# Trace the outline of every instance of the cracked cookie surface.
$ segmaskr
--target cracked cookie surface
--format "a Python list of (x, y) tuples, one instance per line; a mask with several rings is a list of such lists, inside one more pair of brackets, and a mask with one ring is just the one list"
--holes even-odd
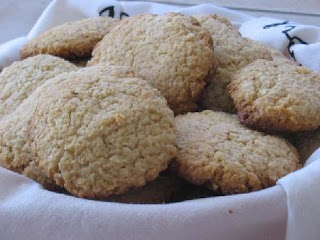
[(208, 110), (198, 113), (189, 113), (185, 115), (176, 116), (175, 120), (177, 131), (177, 138), (178, 154), (173, 163), (174, 168), (181, 177), (194, 184), (199, 185), (205, 185), (214, 190), (219, 190), (224, 194), (243, 193), (263, 189), (274, 185), (278, 179), (295, 170), (299, 167), (298, 160), (298, 155), (294, 147), (284, 139), (249, 129), (242, 125), (236, 115)]
[(208, 79), (209, 85), (205, 88), (204, 93), (200, 101), (200, 105), (205, 109), (215, 110), (234, 113), (236, 111), (232, 100), (228, 92), (227, 86), (231, 82), (233, 73), (258, 59), (266, 59), (271, 60), (274, 58), (282, 59), (288, 61), (283, 54), (275, 50), (260, 43), (247, 38), (243, 38), (237, 29), (233, 27), (231, 23), (225, 18), (214, 15), (202, 15), (196, 17), (203, 27), (207, 28), (212, 36), (215, 55), (218, 65), (217, 72)]
[(57, 189), (52, 179), (48, 178), (35, 163), (33, 160), (34, 159), (31, 153), (29, 138), (29, 125), (34, 111), (37, 105), (39, 96), (44, 88), (51, 84), (50, 83), (51, 79), (49, 79), (26, 99), (19, 106), (15, 111), (3, 117), (0, 122), (0, 166), (16, 172), (21, 173), (38, 182), (48, 189)]
[(169, 107), (177, 114), (184, 112), (196, 110), (196, 102), (199, 98), (205, 85), (205, 79), (208, 74), (214, 70), (215, 62), (211, 37), (208, 31), (200, 26), (199, 22), (195, 18), (175, 13), (170, 13), (159, 16), (148, 14), (134, 16), (123, 20), (114, 27), (95, 48), (92, 53), (92, 59), (88, 62), (88, 66), (103, 63), (132, 66), (142, 78), (148, 81), (161, 92), (168, 102)]
[(0, 73), (0, 118), (5, 115), (13, 112), (28, 96), (32, 94), (35, 89), (43, 84), (47, 80), (56, 76), (62, 73), (67, 72), (73, 71), (78, 69), (77, 67), (69, 62), (64, 60), (60, 58), (49, 55), (41, 55), (43, 54), (20, 61), (18, 61), (7, 67)]
[[(72, 64), (60, 58), (49, 55), (41, 55), (43, 54), (20, 61), (16, 62), (3, 70), (0, 75), (0, 164), (1, 166), (16, 172), (24, 174), (24, 170), (29, 165), (32, 160), (28, 138), (28, 126), (37, 103), (37, 96), (41, 92), (35, 93), (37, 89), (49, 82), (51, 78), (63, 73), (77, 70), (78, 68)], [(30, 174), (32, 178), (37, 180), (46, 187), (53, 189), (53, 182), (38, 171), (33, 171), (32, 166), (25, 175)]]
[(316, 72), (294, 64), (275, 61), (258, 60), (242, 69), (233, 75), (233, 79), (229, 87), (229, 91), (235, 103), (241, 121), (248, 126), (255, 129), (272, 132), (296, 132), (300, 131), (313, 130), (320, 126), (320, 74)]
[[(61, 78), (57, 79), (53, 78), (46, 81), (33, 92), (29, 97), (25, 99), (17, 109), (13, 112), (4, 116), (0, 123), (0, 164), (1, 166), (16, 172), (21, 173), (37, 181), (46, 187), (46, 188), (55, 189), (56, 187), (52, 179), (46, 176), (36, 162), (34, 162), (34, 158), (31, 153), (29, 138), (30, 137), (29, 126), (34, 112), (38, 104), (40, 96), (47, 91), (51, 91), (52, 87), (56, 84), (60, 84), (65, 79)], [(133, 71), (127, 67), (105, 66), (104, 70), (106, 74), (117, 76), (133, 76)], [(55, 57), (49, 56), (49, 59), (55, 59)]]
[(55, 83), (49, 91), (45, 91), (36, 108), (31, 125), (31, 148), (36, 160), (47, 176), (55, 180), (58, 186), (62, 186), (69, 192), (78, 197), (95, 198), (104, 198), (110, 195), (124, 193), (131, 187), (139, 187), (156, 178), (160, 171), (164, 170), (169, 162), (176, 155), (173, 112), (168, 108), (165, 100), (157, 90), (153, 88), (145, 81), (132, 76), (109, 74), (105, 65), (81, 69), (76, 72), (60, 75), (56, 79), (60, 83)]
[(21, 49), (20, 54), (22, 59), (40, 54), (48, 54), (67, 59), (86, 58), (91, 56), (91, 53), (96, 44), (103, 38), (118, 21), (115, 19), (107, 17), (96, 17), (67, 23), (57, 26), (37, 36), (31, 40)]

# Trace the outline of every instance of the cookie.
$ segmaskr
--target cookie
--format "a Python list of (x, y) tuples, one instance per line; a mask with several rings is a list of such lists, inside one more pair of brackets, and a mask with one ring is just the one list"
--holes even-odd
[(26, 176), (41, 184), (45, 189), (52, 191), (62, 191), (62, 188), (61, 188), (55, 184), (55, 182), (44, 174), (43, 170), (33, 161), (31, 161), (29, 165), (24, 169), (22, 173)]
[(202, 15), (196, 17), (203, 27), (207, 28), (212, 36), (214, 48), (216, 59), (220, 67), (234, 72), (239, 69), (258, 59), (271, 59), (274, 57), (287, 59), (282, 53), (276, 50), (261, 43), (247, 38), (243, 38), (237, 29), (233, 27), (231, 23), (225, 18), (214, 15)]
[(110, 74), (106, 66), (102, 65), (82, 69), (76, 72), (60, 75), (54, 79), (59, 82), (54, 84), (50, 90), (44, 92), (40, 99), (32, 119), (30, 135), (32, 152), (41, 169), (60, 186), (64, 187), (67, 191), (76, 196), (90, 198), (105, 198), (113, 194), (120, 194), (126, 192), (129, 188), (142, 186), (158, 177), (159, 172), (167, 168), (168, 163), (176, 155), (173, 112), (168, 108), (165, 100), (158, 91), (150, 86), (146, 81), (131, 76)]
[[(293, 64), (297, 64), (296, 62), (292, 60), (281, 52), (276, 49), (273, 48), (265, 45), (263, 46), (266, 46), (270, 54), (273, 61), (285, 62)], [(261, 44), (263, 43), (258, 43)]]
[(235, 109), (234, 104), (228, 92), (227, 86), (231, 81), (231, 77), (234, 72), (249, 64), (257, 59), (266, 59), (270, 60), (274, 57), (281, 58), (281, 57), (286, 58), (281, 53), (262, 44), (246, 38), (241, 37), (239, 31), (231, 25), (231, 24), (227, 19), (214, 15), (204, 15), (200, 16), (196, 16), (203, 27), (207, 28), (212, 36), (214, 48), (215, 56), (219, 66), (215, 74), (209, 80), (209, 84), (206, 88), (200, 102), (203, 109), (208, 109), (234, 113)]
[[(38, 104), (40, 96), (47, 91), (51, 91), (53, 85), (54, 86), (64, 79), (57, 79), (53, 78), (48, 80), (40, 86), (26, 99), (22, 103), (14, 112), (5, 116), (0, 122), (0, 165), (3, 167), (16, 172), (21, 173), (39, 182), (47, 188), (52, 189), (58, 189), (51, 179), (45, 176), (37, 164), (33, 162), (34, 159), (31, 153), (29, 138), (29, 125), (34, 112)], [(111, 67), (105, 66), (105, 70), (109, 75), (122, 76), (133, 76), (132, 70), (125, 67), (119, 67), (113, 66)], [(50, 57), (54, 59), (56, 57)]]
[(29, 138), (29, 125), (34, 111), (37, 105), (39, 96), (44, 88), (50, 88), (52, 79), (48, 79), (43, 85), (39, 87), (26, 99), (22, 103), (15, 111), (3, 117), (0, 122), (0, 166), (24, 175), (42, 184), (46, 189), (55, 190), (59, 189), (53, 181), (53, 180), (45, 176), (39, 167), (33, 161), (33, 157), (31, 153)]
[(20, 105), (16, 111), (3, 117), (0, 122), (0, 165), (3, 167), (16, 172), (21, 173), (28, 165), (32, 159), (28, 139), (28, 124), (30, 121), (34, 110), (36, 106), (36, 104), (33, 100), (28, 98)]
[(252, 128), (265, 131), (274, 132), (293, 132), (313, 130), (320, 126), (320, 98), (319, 94), (320, 88), (320, 74), (309, 69), (285, 62), (280, 63), (276, 61), (258, 60), (242, 69), (233, 75), (233, 79), (229, 87), (230, 94), (235, 103), (241, 122)]
[(7, 67), (0, 73), (0, 118), (7, 114), (11, 113), (38, 87), (43, 84), (47, 80), (56, 76), (64, 72), (68, 72), (72, 71), (77, 70), (77, 67), (70, 63), (60, 58), (48, 55), (39, 55), (37, 56), (28, 58), (22, 61), (18, 61)]
[(213, 44), (216, 46), (223, 46), (224, 43), (229, 39), (233, 39), (238, 42), (241, 38), (241, 34), (240, 33), (236, 28), (232, 26), (231, 22), (227, 19), (214, 14), (206, 14), (204, 15), (200, 15), (194, 16), (200, 23), (202, 27), (204, 27), (209, 31), (210, 35), (214, 36), (213, 40)]
[(236, 115), (208, 110), (197, 113), (189, 113), (185, 115), (177, 116), (175, 120), (177, 131), (177, 140), (178, 154), (173, 163), (179, 175), (186, 180), (196, 185), (204, 185), (216, 191), (221, 191), (222, 194), (227, 194), (244, 193), (258, 190), (269, 187), (274, 185), (278, 179), (295, 170), (299, 167), (299, 157), (294, 147), (284, 139), (253, 130), (247, 128), (241, 124)]
[(317, 129), (313, 131), (301, 132), (297, 133), (290, 137), (294, 146), (295, 146), (300, 156), (300, 162), (303, 164), (307, 161), (310, 156), (320, 147), (320, 129)]
[(36, 106), (35, 96), (34, 98), (35, 93), (28, 98), (12, 113), (5, 116), (0, 122), (0, 166), (8, 169), (25, 175), (29, 177), (43, 185), (46, 189), (53, 190), (57, 190), (59, 189), (53, 181), (42, 173), (38, 167), (34, 164), (28, 139), (29, 135), (28, 129), (28, 125), (31, 119), (34, 110)]
[(137, 15), (121, 21), (111, 30), (95, 48), (92, 53), (92, 58), (88, 64), (89, 66), (103, 63), (132, 66), (139, 75), (148, 81), (161, 92), (166, 99), (169, 106), (177, 114), (195, 110), (197, 106), (195, 102), (198, 100), (206, 83), (205, 81), (208, 74), (214, 70), (215, 62), (212, 44), (212, 39), (208, 31), (200, 26), (199, 22), (195, 18), (175, 13), (169, 13), (160, 16), (148, 14), (144, 15)]
[(48, 54), (67, 59), (86, 58), (91, 56), (91, 53), (96, 44), (103, 38), (118, 21), (115, 19), (107, 17), (97, 17), (95, 18), (91, 18), (78, 21), (70, 22), (57, 26), (37, 36), (28, 42), (20, 51), (20, 56), (22, 59), (40, 54)]
[(155, 180), (146, 184), (146, 185), (141, 188), (131, 190), (121, 195), (118, 195), (110, 197), (105, 201), (114, 202), (128, 203), (143, 204), (160, 204), (167, 203), (171, 202), (173, 198), (177, 193), (181, 191), (181, 190), (185, 184), (181, 179), (174, 175), (167, 172), (164, 172)]
[(28, 140), (28, 125), (37, 103), (37, 99), (43, 88), (50, 88), (50, 80), (54, 77), (65, 72), (70, 72), (78, 69), (76, 66), (60, 58), (49, 55), (39, 55), (12, 64), (4, 69), (0, 76), (0, 152), (0, 165), (8, 169), (21, 173), (24, 168), (29, 164), (31, 158)]

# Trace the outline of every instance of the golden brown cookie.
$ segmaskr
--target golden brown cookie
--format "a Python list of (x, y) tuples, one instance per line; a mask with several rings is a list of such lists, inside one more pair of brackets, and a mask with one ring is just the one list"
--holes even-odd
[(26, 176), (41, 184), (45, 189), (53, 191), (60, 191), (62, 190), (61, 187), (57, 186), (53, 180), (45, 175), (42, 169), (38, 166), (36, 162), (32, 161), (31, 161), (29, 165), (24, 169), (22, 173)]
[(152, 88), (146, 81), (131, 76), (110, 74), (106, 66), (102, 65), (82, 69), (76, 72), (59, 75), (50, 90), (43, 92), (33, 116), (31, 128), (32, 150), (34, 157), (47, 176), (55, 180), (58, 185), (63, 187), (72, 194), (79, 197), (94, 198), (104, 198), (110, 195), (123, 193), (132, 187), (140, 187), (157, 178), (160, 171), (164, 170), (169, 162), (176, 154), (173, 112), (168, 108), (165, 100), (156, 89)]
[(53, 181), (44, 175), (37, 166), (33, 162), (29, 143), (28, 138), (29, 134), (28, 129), (28, 125), (31, 119), (32, 115), (37, 103), (36, 101), (37, 93), (35, 92), (28, 98), (18, 107), (16, 111), (3, 117), (0, 122), (0, 166), (16, 172), (21, 173), (27, 176), (40, 183), (47, 189), (54, 190), (58, 189), (56, 185)]
[[(37, 88), (45, 83), (51, 78), (65, 72), (73, 71), (78, 69), (74, 65), (62, 59), (48, 55), (39, 55), (12, 64), (8, 67), (4, 68), (0, 75), (0, 118), (2, 117), (0, 124), (0, 165), (11, 170), (22, 173), (32, 160), (28, 140), (28, 122), (30, 121), (35, 105), (34, 97), (28, 98)], [(38, 171), (32, 172), (33, 167), (27, 171), (37, 180), (41, 179), (41, 183), (47, 188), (51, 189), (55, 188), (51, 180), (43, 176)]]
[(320, 126), (320, 98), (319, 94), (320, 88), (320, 74), (304, 67), (296, 66), (294, 63), (262, 60), (258, 60), (235, 73), (229, 88), (230, 93), (235, 103), (241, 122), (252, 128), (267, 131), (292, 132), (311, 130), (315, 129)]
[(278, 179), (295, 170), (299, 167), (298, 160), (298, 155), (294, 147), (284, 139), (249, 129), (242, 125), (236, 115), (208, 110), (198, 113), (189, 113), (185, 115), (177, 116), (175, 120), (177, 131), (177, 136), (178, 154), (173, 164), (178, 173), (181, 177), (194, 184), (199, 185), (205, 185), (211, 189), (220, 191), (224, 194), (244, 193), (261, 189), (274, 185)]
[(50, 79), (62, 73), (79, 69), (72, 64), (60, 58), (49, 55), (39, 55), (12, 64), (11, 66), (5, 68), (0, 75), (0, 126), (0, 165), (13, 171), (20, 172), (28, 165), (31, 158), (29, 147), (27, 140), (28, 136), (28, 124), (30, 120), (37, 103), (37, 98), (41, 91), (35, 91), (44, 85), (47, 86), (46, 83), (50, 82)]
[(7, 67), (0, 73), (0, 118), (7, 114), (11, 113), (38, 87), (43, 84), (47, 80), (56, 76), (64, 72), (68, 72), (73, 71), (78, 69), (77, 67), (67, 61), (60, 58), (49, 55), (39, 55), (20, 61), (18, 61)]
[(22, 59), (40, 54), (48, 54), (61, 57), (61, 58), (70, 59), (83, 58), (90, 57), (92, 51), (95, 46), (110, 30), (119, 20), (107, 17), (96, 17), (67, 23), (57, 26), (39, 35), (30, 41), (21, 49), (20, 54)]
[(140, 188), (131, 190), (121, 195), (118, 195), (110, 197), (105, 201), (116, 202), (126, 203), (147, 204), (160, 204), (167, 203), (171, 202), (173, 198), (177, 193), (181, 191), (185, 184), (181, 179), (174, 175), (167, 172), (165, 172), (160, 174), (156, 180), (149, 182), (144, 186)]
[(36, 103), (33, 98), (30, 97), (21, 104), (16, 111), (3, 117), (0, 122), (0, 165), (10, 170), (20, 173), (27, 167), (32, 159), (29, 146), (28, 137), (28, 124), (30, 121), (34, 110), (36, 106)]
[(212, 36), (214, 48), (215, 56), (219, 66), (215, 75), (212, 75), (200, 101), (202, 108), (207, 109), (218, 110), (228, 112), (235, 112), (234, 104), (228, 92), (227, 86), (231, 81), (231, 77), (234, 72), (242, 68), (257, 59), (267, 59), (271, 60), (273, 56), (279, 58), (284, 57), (281, 53), (258, 42), (242, 37), (237, 29), (233, 27), (227, 19), (214, 15), (203, 15), (201, 16), (197, 16), (197, 18), (203, 27), (207, 28)]
[[(21, 104), (14, 112), (3, 117), (0, 122), (0, 164), (1, 166), (16, 172), (21, 173), (39, 182), (47, 188), (52, 189), (56, 189), (56, 187), (52, 180), (44, 175), (38, 165), (39, 164), (33, 162), (34, 159), (31, 153), (29, 138), (29, 125), (34, 112), (38, 104), (40, 96), (47, 91), (51, 91), (52, 87), (65, 79), (57, 79), (53, 78), (48, 80), (40, 86), (27, 98)], [(105, 72), (110, 75), (121, 76), (133, 76), (133, 71), (127, 67), (105, 66)], [(50, 56), (52, 59), (56, 58)]]
[(239, 41), (241, 39), (241, 35), (238, 30), (234, 27), (232, 26), (231, 22), (227, 19), (214, 14), (207, 14), (203, 15), (194, 16), (200, 23), (203, 27), (204, 27), (209, 30), (210, 35), (214, 36), (216, 38), (213, 38), (214, 45), (221, 46), (229, 39), (227, 38), (235, 39), (235, 41)]
[[(281, 52), (276, 49), (273, 48), (265, 45), (267, 48), (270, 54), (273, 61), (285, 62), (297, 64), (297, 63), (290, 59)], [(262, 44), (261, 42), (260, 44)]]
[(209, 73), (213, 71), (215, 63), (211, 37), (208, 31), (200, 26), (199, 22), (195, 18), (175, 13), (169, 13), (160, 16), (148, 14), (134, 16), (123, 20), (114, 27), (95, 48), (92, 53), (92, 58), (87, 65), (95, 65), (101, 63), (132, 66), (139, 75), (148, 81), (161, 92), (168, 102), (168, 104), (176, 114), (195, 110), (197, 106), (195, 102), (197, 101), (205, 85), (205, 79)]

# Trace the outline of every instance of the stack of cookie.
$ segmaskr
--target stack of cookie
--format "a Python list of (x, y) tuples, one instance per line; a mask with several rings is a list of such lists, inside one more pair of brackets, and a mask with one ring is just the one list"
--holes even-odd
[[(0, 165), (13, 171), (26, 175), (51, 190), (62, 190), (78, 197), (111, 201), (141, 203), (161, 203), (224, 194), (246, 193), (273, 186), (279, 178), (300, 168), (300, 158), (294, 146), (281, 136), (294, 136), (289, 139), (304, 139), (306, 133), (294, 133), (313, 130), (320, 126), (320, 106), (316, 95), (320, 89), (320, 75), (306, 68), (297, 66), (280, 53), (259, 43), (242, 37), (229, 21), (215, 15), (208, 15), (192, 17), (174, 13), (160, 15), (147, 14), (134, 16), (121, 21), (100, 17), (63, 24), (43, 33), (26, 44), (21, 50), (21, 60), (4, 69), (0, 75)], [(303, 160), (306, 156), (308, 146), (303, 146)], [(298, 146), (304, 145), (301, 140), (296, 140)], [(309, 148), (316, 149), (316, 143)]]

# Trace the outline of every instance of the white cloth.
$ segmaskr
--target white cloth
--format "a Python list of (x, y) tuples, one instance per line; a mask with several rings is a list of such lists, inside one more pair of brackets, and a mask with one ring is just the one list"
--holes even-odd
[[(168, 11), (178, 11), (187, 14), (216, 13), (229, 19), (237, 26), (239, 27), (241, 23), (252, 19), (252, 17), (241, 13), (236, 12), (210, 4), (205, 4), (198, 6), (181, 8), (181, 6), (142, 2), (122, 2), (106, 0), (98, 0), (94, 1), (84, 0), (53, 0), (42, 14), (27, 36), (19, 40), (19, 45), (14, 42), (10, 41), (0, 45), (0, 70), (14, 61), (19, 59), (19, 49), (25, 42), (46, 30), (53, 27), (69, 21), (79, 20), (85, 18), (99, 16), (99, 13), (105, 9), (110, 9), (103, 12), (103, 16), (108, 16), (114, 12), (114, 17), (119, 18), (122, 12), (126, 13), (130, 16), (135, 14), (148, 13), (162, 14)], [(32, 1), (31, 2), (25, 1), (24, 4), (32, 4), (36, 7), (36, 2)], [(21, 26), (19, 26), (19, 31), (22, 31)], [(0, 17), (1, 21), (6, 21), (5, 19), (1, 19), (1, 15)], [(11, 17), (8, 21), (12, 21)], [(9, 47), (11, 50), (7, 51)]]
[(43, 11), (52, 0), (0, 0), (0, 44), (10, 40), (27, 34), (33, 26)]
[[(180, 203), (160, 205), (139, 205), (111, 203), (81, 199), (66, 195), (46, 191), (38, 184), (22, 176), (4, 169), (0, 167), (0, 240), (43, 240), (75, 239), (142, 240), (146, 239), (187, 240), (199, 239), (204, 240), (257, 240), (299, 240), (303, 239), (314, 240), (320, 239), (320, 230), (319, 226), (320, 214), (318, 200), (320, 196), (320, 157), (315, 153), (308, 162), (313, 162), (302, 169), (285, 177), (278, 181), (278, 185), (271, 188), (253, 193), (193, 200)], [(161, 14), (168, 11), (177, 11), (186, 14), (216, 13), (228, 18), (234, 24), (239, 27), (243, 35), (266, 43), (285, 52), (290, 41), (282, 33), (289, 25), (282, 25), (262, 29), (267, 25), (282, 22), (284, 20), (270, 19), (258, 19), (209, 4), (183, 8), (177, 5), (169, 5), (139, 2), (119, 2), (104, 0), (54, 0), (43, 13), (28, 35), (0, 45), (0, 68), (8, 65), (13, 61), (18, 59), (20, 47), (27, 41), (41, 32), (64, 22), (95, 16), (105, 9), (103, 15), (113, 15), (117, 17), (148, 12)], [(299, 38), (311, 44), (296, 44), (289, 49), (301, 64), (320, 70), (319, 61), (314, 61), (320, 57), (319, 45), (319, 28), (301, 25), (290, 31), (291, 38), (298, 34)]]
[(59, 240), (64, 239), (87, 240), (99, 240), (103, 239), (114, 240), (144, 240), (148, 239), (159, 240), (242, 240), (283, 240), (285, 235), (286, 209), (285, 194), (280, 186), (258, 192), (233, 196), (202, 199), (171, 204), (146, 205), (120, 204), (88, 200), (51, 192), (45, 190), (38, 184), (22, 176), (0, 168), (0, 240)]
[(303, 169), (288, 175), (277, 182), (283, 186), (287, 196), (288, 212), (287, 233), (286, 240), (316, 239), (320, 239), (320, 232), (319, 228), (320, 224), (320, 208), (319, 204), (320, 194), (320, 153), (318, 149), (308, 161)]
[(240, 31), (243, 36), (262, 42), (275, 48), (292, 57), (299, 63), (309, 68), (320, 71), (320, 27), (303, 25), (296, 23), (282, 20), (263, 17), (261, 18), (253, 19), (242, 24)]

